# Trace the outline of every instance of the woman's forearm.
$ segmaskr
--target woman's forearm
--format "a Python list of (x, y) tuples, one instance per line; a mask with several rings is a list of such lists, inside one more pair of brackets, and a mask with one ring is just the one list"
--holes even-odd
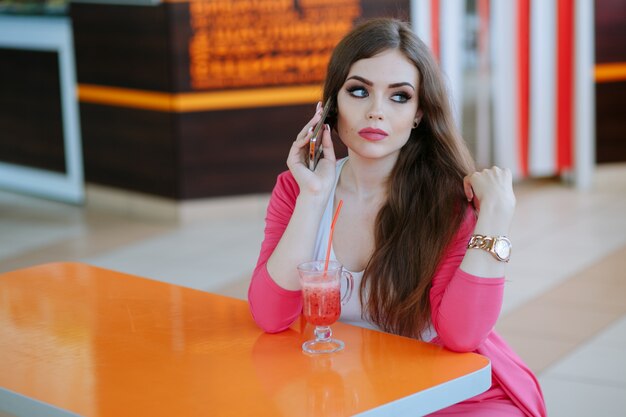
[[(512, 215), (512, 208), (504, 207), (497, 207), (496, 205), (482, 204), (476, 224), (475, 228), (473, 233), (486, 236), (508, 236), (509, 232)], [(500, 278), (505, 275), (506, 263), (497, 259), (490, 253), (481, 249), (468, 249), (462, 262), (460, 268), (465, 272), (477, 276), (487, 278)]]
[(328, 197), (323, 197), (300, 194), (297, 199), (293, 213), (286, 229), (274, 251), (267, 262), (267, 271), (277, 285), (288, 290), (299, 290), (300, 286), (296, 267), (301, 263), (312, 260), (316, 238), (323, 213), (326, 206)]

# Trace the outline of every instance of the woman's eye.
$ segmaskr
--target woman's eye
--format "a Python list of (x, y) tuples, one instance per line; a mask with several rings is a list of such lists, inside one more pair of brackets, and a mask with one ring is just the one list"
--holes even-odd
[(391, 100), (396, 101), (394, 102), (402, 103), (406, 102), (411, 99), (411, 96), (408, 94), (403, 92), (399, 92), (392, 95)]
[(353, 96), (359, 98), (365, 97), (369, 96), (367, 90), (363, 87), (358, 86), (360, 87), (354, 87), (348, 88), (348, 90), (349, 94)]

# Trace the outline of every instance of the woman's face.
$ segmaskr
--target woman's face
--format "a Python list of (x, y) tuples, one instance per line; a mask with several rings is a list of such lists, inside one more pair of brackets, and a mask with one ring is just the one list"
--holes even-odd
[(419, 75), (416, 66), (397, 49), (389, 49), (373, 57), (357, 61), (351, 66), (346, 79), (337, 96), (338, 113), (337, 122), (337, 132), (352, 154), (366, 159), (397, 158), (399, 151), (408, 141), (415, 119), (421, 118), (418, 102)]

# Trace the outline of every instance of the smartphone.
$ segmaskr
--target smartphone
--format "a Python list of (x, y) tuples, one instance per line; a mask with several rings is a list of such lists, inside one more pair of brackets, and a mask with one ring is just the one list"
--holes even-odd
[(314, 171), (316, 167), (321, 156), (322, 150), (322, 140), (321, 136), (323, 133), (322, 128), (331, 106), (331, 101), (332, 100), (328, 99), (325, 104), (322, 113), (320, 121), (316, 125), (314, 129), (311, 137), (309, 141), (309, 150), (307, 153), (307, 163), (310, 170)]

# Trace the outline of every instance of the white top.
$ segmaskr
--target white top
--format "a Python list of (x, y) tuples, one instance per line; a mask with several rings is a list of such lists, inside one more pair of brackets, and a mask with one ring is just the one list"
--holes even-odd
[[(360, 302), (360, 287), (364, 271), (355, 272), (349, 271), (353, 277), (354, 285), (352, 295), (346, 304), (342, 305), (340, 321), (349, 324), (372, 329), (381, 330), (378, 326), (362, 318), (362, 306)], [(332, 192), (321, 220), (316, 239), (314, 254), (316, 259), (325, 259), (331, 224), (334, 213), (334, 197), (341, 170), (348, 159), (347, 157), (337, 161), (336, 169), (336, 177)], [(438, 335), (431, 326), (421, 334), (421, 339), (428, 342)], [(338, 261), (331, 244), (330, 260)], [(342, 295), (346, 293), (346, 282), (342, 278), (341, 283)]]

